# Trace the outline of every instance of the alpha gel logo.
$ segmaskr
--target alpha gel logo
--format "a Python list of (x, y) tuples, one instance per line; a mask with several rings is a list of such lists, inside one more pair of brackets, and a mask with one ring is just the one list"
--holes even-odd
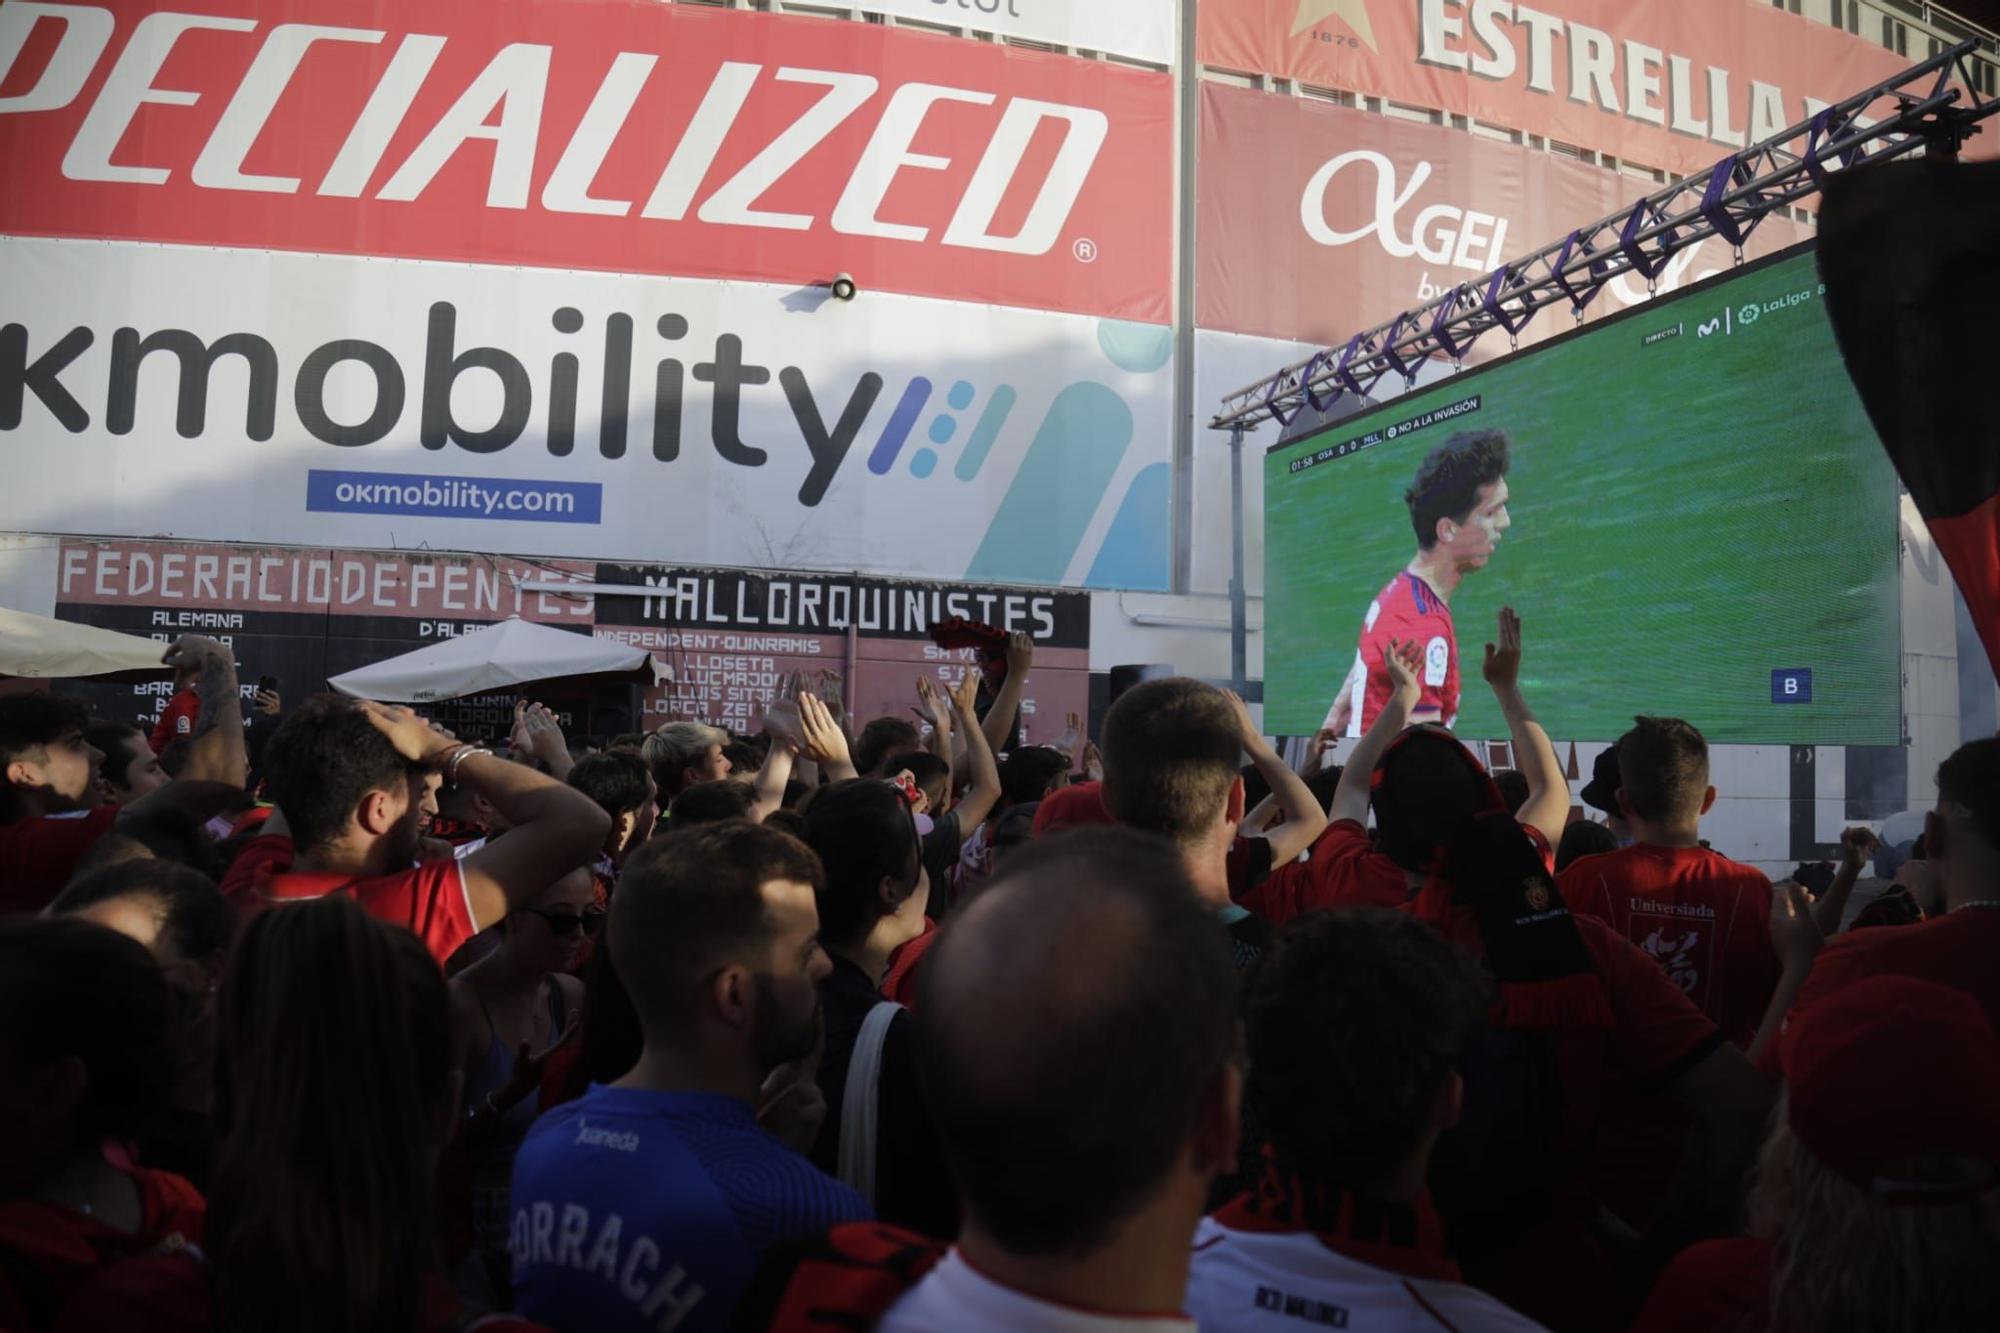
[(314, 470), (308, 472), (306, 509), (317, 512), (395, 514), (448, 518), (491, 518), (595, 524), (601, 521), (601, 485), (595, 484), (488, 478), (441, 478), (409, 474)]

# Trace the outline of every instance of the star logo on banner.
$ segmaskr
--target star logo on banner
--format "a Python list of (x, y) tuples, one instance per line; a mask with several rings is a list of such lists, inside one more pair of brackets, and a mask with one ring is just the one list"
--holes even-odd
[(1371, 51), (1379, 52), (1367, 6), (1367, 0), (1299, 0), (1291, 31), (1292, 37), (1315, 26), (1327, 18), (1337, 17), (1355, 32)]

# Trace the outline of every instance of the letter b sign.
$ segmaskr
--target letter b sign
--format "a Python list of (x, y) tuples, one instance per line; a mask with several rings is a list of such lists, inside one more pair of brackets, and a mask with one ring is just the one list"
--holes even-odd
[(1810, 668), (1793, 668), (1789, 669), (1773, 669), (1771, 676), (1772, 703), (1777, 704), (1793, 704), (1810, 703), (1812, 699), (1812, 672)]

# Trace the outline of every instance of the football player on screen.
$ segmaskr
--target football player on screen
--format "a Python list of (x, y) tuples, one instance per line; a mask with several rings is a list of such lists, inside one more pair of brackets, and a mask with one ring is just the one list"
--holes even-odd
[(1392, 640), (1414, 641), (1422, 651), (1421, 695), (1410, 721), (1454, 725), (1460, 698), (1459, 660), (1449, 600), (1463, 578), (1486, 565), (1511, 521), (1507, 507), (1510, 440), (1503, 430), (1489, 429), (1454, 433), (1425, 457), (1404, 497), (1417, 538), (1417, 551), (1407, 565), (1379, 592), (1366, 611), (1352, 667), (1330, 709), (1324, 726), (1335, 735), (1361, 736), (1392, 694), (1394, 686), (1382, 664), (1385, 646)]

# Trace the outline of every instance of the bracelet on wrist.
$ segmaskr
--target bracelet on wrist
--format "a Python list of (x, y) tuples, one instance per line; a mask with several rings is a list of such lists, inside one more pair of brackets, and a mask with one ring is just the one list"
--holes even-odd
[(466, 758), (475, 755), (491, 755), (492, 751), (476, 745), (463, 744), (451, 752), (445, 760), (442, 769), (447, 785), (456, 785), (458, 778), (458, 769)]

